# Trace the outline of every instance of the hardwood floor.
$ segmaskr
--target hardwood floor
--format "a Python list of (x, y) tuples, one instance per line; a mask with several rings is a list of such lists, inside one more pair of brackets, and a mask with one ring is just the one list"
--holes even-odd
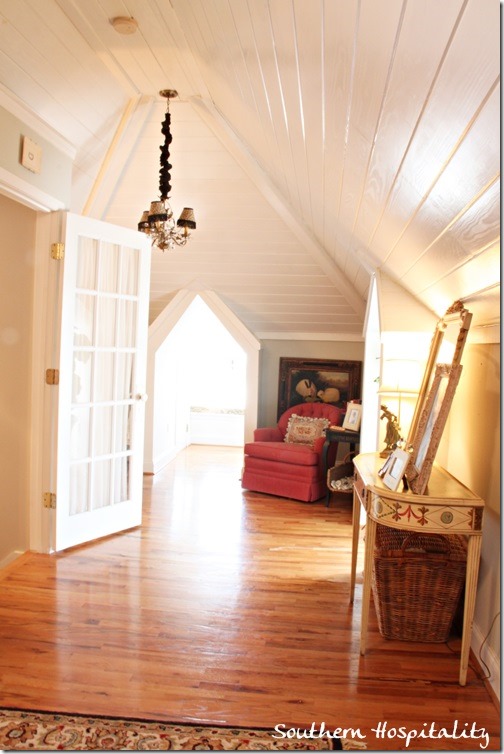
[[(432, 727), (469, 732), (472, 725), (490, 735), (489, 749), (500, 749), (500, 716), (475, 668), (470, 668), (467, 687), (458, 686), (459, 639), (441, 645), (386, 641), (381, 637), (372, 611), (367, 656), (359, 656), (360, 581), (354, 606), (349, 604), (351, 506), (325, 508), (324, 503), (306, 504), (240, 490), (241, 449), (191, 446), (155, 477), (144, 477), (144, 522), (140, 528), (56, 555), (26, 554), (0, 575), (0, 705), (43, 710), (267, 727), (279, 724), (305, 728), (312, 724), (358, 729), (366, 736), (368, 749), (398, 750), (406, 748), (403, 738), (377, 738), (371, 729), (380, 723), (425, 731)], [(409, 750), (480, 750), (483, 738), (419, 739), (410, 743)]]

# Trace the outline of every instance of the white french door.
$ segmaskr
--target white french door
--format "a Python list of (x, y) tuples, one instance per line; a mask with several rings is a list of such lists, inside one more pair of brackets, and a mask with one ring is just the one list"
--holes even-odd
[(44, 436), (48, 438), (49, 452), (45, 454), (46, 477), (51, 493), (55, 493), (55, 508), (49, 511), (50, 550), (60, 550), (141, 524), (144, 422), (150, 257), (150, 241), (138, 232), (68, 213), (57, 213), (64, 244), (64, 260), (51, 260), (48, 269), (48, 288), (53, 291), (46, 326), (53, 329), (46, 348), (47, 366), (59, 368), (59, 385), (45, 385), (46, 401)]

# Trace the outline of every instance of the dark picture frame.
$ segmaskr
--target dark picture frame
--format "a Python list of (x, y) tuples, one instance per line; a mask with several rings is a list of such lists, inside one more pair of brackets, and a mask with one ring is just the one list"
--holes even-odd
[(293, 406), (305, 402), (322, 402), (345, 409), (348, 402), (361, 397), (362, 361), (345, 361), (321, 359), (309, 359), (280, 357), (279, 374), (278, 407), (278, 419), (284, 411)]

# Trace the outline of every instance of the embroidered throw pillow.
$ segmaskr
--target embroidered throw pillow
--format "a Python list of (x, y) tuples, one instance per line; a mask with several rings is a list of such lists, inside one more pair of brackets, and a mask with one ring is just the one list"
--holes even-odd
[(303, 444), (313, 447), (314, 441), (319, 437), (323, 436), (325, 430), (330, 424), (329, 420), (321, 417), (315, 417), (301, 416), (294, 413), (290, 417), (288, 423), (284, 441), (288, 443)]

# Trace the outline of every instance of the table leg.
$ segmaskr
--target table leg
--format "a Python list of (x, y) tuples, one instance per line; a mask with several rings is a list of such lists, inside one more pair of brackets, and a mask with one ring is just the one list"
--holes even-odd
[(354, 599), (357, 560), (359, 540), (360, 509), (361, 505), (360, 500), (355, 490), (354, 489), (353, 496), (352, 530), (352, 544), (351, 567), (350, 598), (350, 602), (353, 603)]
[(472, 632), (474, 614), (481, 547), (481, 536), (469, 536), (468, 541), (468, 549), (466, 569), (465, 603), (464, 608), (462, 642), (460, 664), (459, 684), (465, 687), (469, 660), (469, 656)]
[[(327, 481), (327, 470), (328, 472), (327, 463), (327, 452), (329, 449), (330, 441), (326, 440), (322, 448), (322, 467), (326, 476)], [(326, 499), (325, 503), (327, 509), (331, 500), (331, 491), (328, 486), (326, 494)]]
[(376, 522), (368, 517), (366, 523), (365, 546), (364, 580), (363, 584), (362, 601), (361, 631), (360, 650), (360, 654), (364, 656), (366, 649), (366, 643), (368, 627), (370, 604), (372, 575), (372, 571), (376, 533)]

